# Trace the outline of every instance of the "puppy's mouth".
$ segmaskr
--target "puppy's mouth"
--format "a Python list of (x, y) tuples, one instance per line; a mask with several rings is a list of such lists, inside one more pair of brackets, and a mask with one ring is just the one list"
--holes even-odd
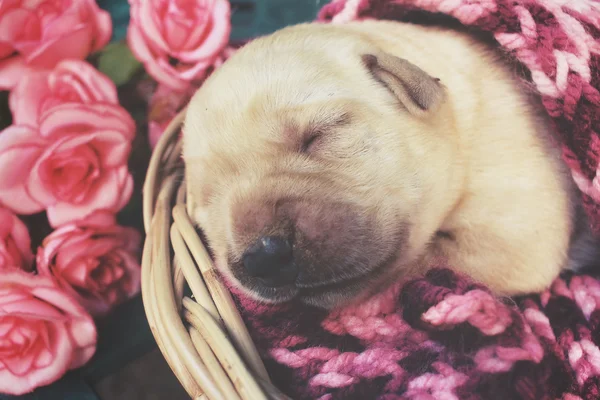
[(243, 286), (249, 291), (263, 301), (271, 303), (281, 303), (294, 300), (298, 300), (303, 303), (326, 308), (331, 308), (340, 304), (351, 300), (371, 288), (373, 282), (378, 282), (382, 277), (387, 275), (398, 260), (398, 253), (393, 253), (376, 266), (363, 273), (339, 279), (332, 279), (323, 281), (304, 283), (300, 280), (294, 283), (275, 287), (266, 286), (258, 283), (249, 282), (245, 279), (240, 280)]

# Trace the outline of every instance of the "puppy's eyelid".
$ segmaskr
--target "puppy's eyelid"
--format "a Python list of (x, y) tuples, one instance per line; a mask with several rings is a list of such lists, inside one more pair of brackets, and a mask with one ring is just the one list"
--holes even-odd
[(301, 146), (300, 151), (304, 153), (310, 153), (319, 141), (323, 134), (321, 131), (314, 131), (316, 132), (312, 132), (304, 138), (302, 143)]
[(346, 112), (339, 114), (330, 114), (325, 118), (321, 118), (317, 121), (313, 121), (309, 126), (311, 126), (303, 136), (300, 148), (300, 152), (305, 153), (310, 153), (314, 151), (317, 146), (321, 143), (324, 136), (336, 130), (336, 128), (342, 127), (351, 123), (351, 115)]

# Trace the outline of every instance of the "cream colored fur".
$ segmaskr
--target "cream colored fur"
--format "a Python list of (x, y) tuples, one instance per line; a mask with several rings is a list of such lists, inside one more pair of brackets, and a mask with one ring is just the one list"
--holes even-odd
[[(253, 231), (235, 227), (237, 222), (260, 208), (261, 199), (284, 196), (335, 199), (362, 207), (378, 228), (371, 233), (379, 238), (377, 245), (364, 248), (365, 253), (376, 257), (377, 252), (393, 252), (392, 234), (400, 223), (411, 226), (400, 256), (373, 283), (424, 272), (437, 256), (447, 258), (451, 266), (504, 295), (540, 291), (546, 288), (566, 264), (574, 217), (573, 188), (557, 151), (551, 144), (548, 123), (505, 65), (490, 49), (461, 33), (393, 22), (369, 21), (338, 26), (309, 24), (287, 28), (273, 35), (256, 40), (238, 52), (208, 79), (190, 103), (185, 123), (183, 156), (186, 163), (186, 177), (194, 206), (194, 218), (205, 233), (219, 268), (229, 276), (228, 254), (238, 258), (253, 238)], [(411, 113), (399, 106), (396, 98), (367, 72), (360, 56), (380, 52), (405, 59), (439, 80), (444, 90), (444, 100), (431, 111)], [(313, 154), (297, 156), (294, 143), (315, 121), (326, 126), (323, 142)], [(332, 185), (315, 185), (295, 175), (300, 172), (328, 178)], [(343, 300), (307, 300), (330, 307)], [(338, 116), (349, 118), (349, 123), (336, 126)], [(338, 250), (343, 257), (345, 243)], [(268, 178), (277, 172), (278, 180)]]

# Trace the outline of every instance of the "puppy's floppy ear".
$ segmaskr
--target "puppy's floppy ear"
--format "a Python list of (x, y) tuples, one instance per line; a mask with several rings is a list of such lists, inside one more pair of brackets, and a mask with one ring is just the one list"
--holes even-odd
[(418, 67), (404, 59), (382, 52), (361, 55), (362, 60), (365, 65), (374, 78), (383, 84), (387, 89), (391, 91), (403, 106), (412, 114), (419, 116), (423, 116), (436, 110), (439, 105), (443, 102), (445, 93), (443, 85), (437, 79), (432, 77)]

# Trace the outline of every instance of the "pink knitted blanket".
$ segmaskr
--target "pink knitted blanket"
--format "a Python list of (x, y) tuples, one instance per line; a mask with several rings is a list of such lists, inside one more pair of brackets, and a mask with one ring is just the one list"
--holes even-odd
[[(361, 305), (332, 313), (296, 304), (264, 306), (237, 296), (246, 321), (263, 355), (275, 383), (295, 399), (416, 399), (423, 400), (482, 399), (487, 400), (600, 399), (600, 280), (593, 276), (564, 274), (544, 294), (512, 299), (497, 299), (483, 288), (441, 266), (420, 279), (398, 284)], [(544, 104), (559, 129), (564, 156), (581, 191), (594, 228), (600, 231), (600, 92), (600, 3), (596, 0), (337, 0), (322, 9), (319, 19), (336, 23), (361, 18), (402, 18), (414, 10), (445, 14), (458, 19), (463, 25), (491, 33), (499, 44), (529, 71), (530, 81), (542, 95)]]

